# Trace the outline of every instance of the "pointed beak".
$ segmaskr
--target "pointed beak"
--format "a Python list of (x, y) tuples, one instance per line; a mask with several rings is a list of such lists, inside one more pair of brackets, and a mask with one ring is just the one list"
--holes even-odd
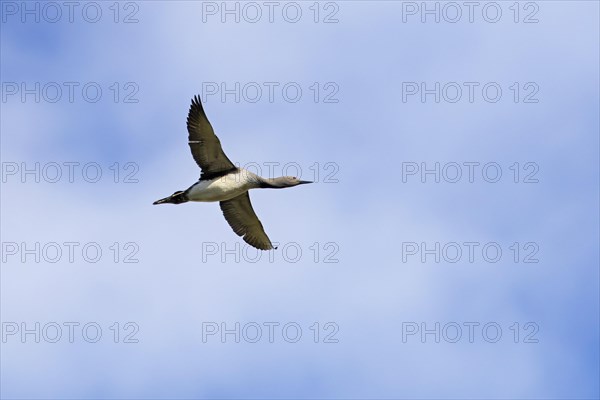
[(314, 183), (311, 181), (306, 181), (300, 180), (298, 184), (300, 185), (301, 184), (305, 184)]

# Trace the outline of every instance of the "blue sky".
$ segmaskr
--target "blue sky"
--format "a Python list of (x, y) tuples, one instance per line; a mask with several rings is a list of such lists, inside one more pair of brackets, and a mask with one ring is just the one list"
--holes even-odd
[[(231, 14), (221, 15), (223, 2), (165, 1), (120, 2), (115, 9), (114, 2), (78, 3), (71, 22), (64, 4), (59, 18), (46, 3), (27, 2), (34, 14), (23, 14), (24, 3), (1, 1), (1, 53), (2, 264), (1, 275), (1, 393), (8, 398), (599, 398), (598, 252), (599, 50), (598, 2), (479, 2), (469, 23), (469, 9), (460, 3), (461, 20), (452, 24), (454, 5), (428, 2), (441, 11), (439, 24), (415, 2), (278, 2), (271, 23), (264, 3), (238, 3), (240, 22)], [(151, 202), (192, 184), (200, 176), (186, 143), (185, 120), (191, 97), (212, 86), (234, 89), (237, 81), (248, 93), (206, 95), (205, 109), (229, 157), (244, 166), (259, 165), (265, 176), (270, 164), (278, 176), (288, 162), (301, 167), (303, 178), (319, 178), (317, 183), (287, 190), (251, 192), (253, 205), (271, 239), (280, 243), (280, 250), (258, 256), (229, 229), (216, 203), (153, 207)], [(403, 86), (434, 88), (439, 82), (441, 97), (403, 94)], [(293, 103), (285, 86), (302, 89), (302, 97)], [(220, 335), (222, 327), (234, 331), (238, 322), (240, 339)], [(420, 172), (439, 166), (440, 180)], [(88, 343), (97, 326), (103, 333), (96, 343)], [(255, 87), (263, 88), (262, 97), (253, 103)], [(498, 247), (503, 252), (497, 262), (489, 261)], [(73, 342), (68, 340), (69, 323), (75, 323)], [(72, 263), (65, 243), (75, 243)], [(406, 175), (407, 167), (418, 165), (417, 175)], [(499, 98), (482, 87), (501, 88)], [(91, 101), (98, 86), (103, 93), (96, 103)], [(52, 344), (56, 324), (63, 335)], [(206, 335), (209, 326), (220, 328), (216, 335)], [(457, 165), (462, 179), (451, 183)], [(267, 97), (269, 84), (274, 87), (273, 102)], [(469, 164), (474, 167), (473, 183), (468, 180)], [(251, 23), (257, 6), (262, 19)], [(263, 335), (253, 344), (255, 326)], [(466, 243), (474, 243), (473, 263)], [(272, 342), (268, 339), (269, 325), (275, 328)], [(456, 325), (463, 334), (453, 342)], [(51, 183), (57, 164), (61, 175)], [(452, 103), (458, 86), (463, 95)], [(292, 343), (297, 326), (303, 333)]]

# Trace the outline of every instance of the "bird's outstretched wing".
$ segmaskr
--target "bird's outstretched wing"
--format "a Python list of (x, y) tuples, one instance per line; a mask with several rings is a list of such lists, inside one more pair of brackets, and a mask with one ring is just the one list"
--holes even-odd
[(205, 114), (200, 100), (198, 96), (194, 96), (188, 115), (187, 124), (189, 145), (193, 156), (196, 162), (202, 170), (200, 179), (211, 179), (219, 177), (237, 169), (224, 153), (222, 149), (221, 144)]
[(248, 192), (229, 200), (220, 202), (220, 206), (227, 221), (236, 234), (243, 237), (243, 240), (255, 248), (262, 250), (268, 250), (273, 249), (273, 245), (267, 235), (251, 204)]

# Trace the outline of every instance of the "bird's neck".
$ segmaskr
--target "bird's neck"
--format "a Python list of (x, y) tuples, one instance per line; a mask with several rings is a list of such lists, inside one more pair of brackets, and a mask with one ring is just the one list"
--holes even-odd
[(286, 187), (279, 184), (278, 179), (279, 178), (266, 178), (258, 177), (260, 178), (259, 187), (261, 188), (280, 189)]
[(288, 187), (281, 179), (285, 177), (271, 178), (264, 178), (247, 170), (243, 169), (239, 172), (249, 184), (251, 188), (261, 188), (278, 189)]

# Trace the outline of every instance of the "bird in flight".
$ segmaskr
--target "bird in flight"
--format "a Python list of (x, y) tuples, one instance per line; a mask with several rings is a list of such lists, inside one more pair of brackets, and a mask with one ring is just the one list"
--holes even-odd
[(201, 175), (199, 180), (184, 191), (178, 191), (167, 197), (156, 201), (152, 204), (181, 204), (189, 201), (206, 202), (220, 202), (220, 206), (225, 218), (235, 233), (251, 246), (261, 250), (269, 250), (274, 248), (251, 204), (248, 190), (259, 188), (273, 188), (277, 189), (290, 187), (313, 182), (300, 180), (295, 177), (286, 176), (275, 178), (264, 178), (242, 168), (237, 168), (223, 152), (219, 138), (215, 134), (211, 125), (207, 118), (199, 97), (195, 96), (192, 101), (187, 120), (188, 142), (194, 159), (201, 169)]

